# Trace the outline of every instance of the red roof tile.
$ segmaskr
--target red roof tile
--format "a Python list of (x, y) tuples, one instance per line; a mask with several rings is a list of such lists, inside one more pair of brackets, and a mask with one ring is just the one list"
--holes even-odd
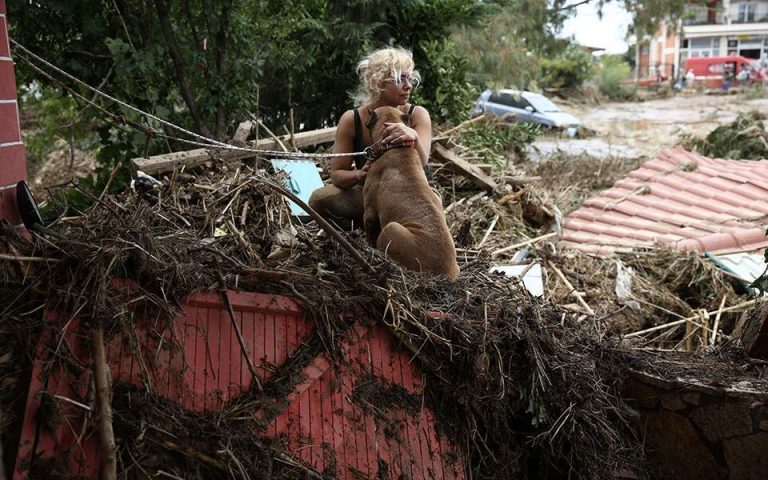
[(754, 161), (710, 159), (678, 147), (662, 150), (656, 159), (650, 160), (567, 216), (563, 224), (562, 245), (589, 253), (602, 254), (664, 245), (681, 250), (692, 250), (720, 254), (741, 251), (752, 251), (767, 247), (766, 229), (768, 222), (768, 160)]

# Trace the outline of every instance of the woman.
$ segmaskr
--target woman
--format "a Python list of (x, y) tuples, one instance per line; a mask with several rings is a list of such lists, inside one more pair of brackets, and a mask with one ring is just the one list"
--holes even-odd
[[(334, 153), (351, 153), (360, 152), (373, 143), (369, 131), (365, 126), (372, 111), (381, 106), (391, 106), (411, 115), (410, 126), (400, 123), (388, 123), (384, 133), (383, 142), (409, 144), (418, 151), (422, 164), (426, 166), (431, 146), (431, 119), (426, 109), (409, 103), (410, 94), (420, 81), (420, 75), (415, 71), (411, 52), (402, 48), (388, 47), (374, 51), (357, 65), (363, 102), (361, 106), (345, 112), (339, 120), (335, 137)], [(313, 193), (308, 203), (324, 218), (334, 221), (343, 229), (362, 225), (363, 208), (362, 187), (366, 177), (369, 164), (364, 156), (342, 156), (334, 158), (331, 167), (331, 182)]]

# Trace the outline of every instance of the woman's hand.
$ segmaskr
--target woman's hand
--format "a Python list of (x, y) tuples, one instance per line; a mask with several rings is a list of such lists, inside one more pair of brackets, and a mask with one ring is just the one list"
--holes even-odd
[(419, 140), (418, 133), (414, 129), (402, 123), (392, 123), (388, 122), (384, 124), (384, 129), (382, 133), (382, 142), (391, 144), (396, 143), (402, 143), (411, 146), (415, 145)]
[(368, 160), (361, 169), (357, 170), (354, 171), (356, 176), (357, 180), (358, 183), (362, 183), (366, 180), (367, 174), (371, 164)]

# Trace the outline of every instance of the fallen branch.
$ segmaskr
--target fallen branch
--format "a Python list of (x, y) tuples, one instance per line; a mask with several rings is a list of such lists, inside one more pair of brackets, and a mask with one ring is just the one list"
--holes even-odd
[(490, 252), (492, 256), (495, 256), (508, 251), (525, 246), (556, 236), (558, 232), (553, 232), (522, 242)]
[(463, 128), (469, 125), (481, 121), (486, 117), (484, 115), (480, 115), (472, 119), (465, 121), (454, 127), (450, 128), (450, 129), (440, 133), (440, 136), (447, 136), (454, 132)]
[(0, 254), (0, 260), (12, 261), (27, 262), (48, 262), (55, 263), (60, 262), (63, 260), (51, 258), (38, 257), (20, 256)]
[(282, 195), (287, 197), (308, 213), (318, 224), (324, 230), (336, 240), (337, 240), (342, 247), (365, 268), (368, 273), (373, 273), (374, 269), (350, 243), (329, 223), (313, 209), (297, 196), (284, 188), (265, 179), (259, 178), (267, 185)]
[(500, 215), (496, 214), (491, 223), (480, 242), (477, 244), (476, 248), (481, 248), (485, 243), (488, 239), (500, 217)]
[(716, 342), (720, 319), (726, 299), (726, 295), (723, 295), (720, 305), (715, 318), (711, 340), (711, 345), (714, 346)]
[[(622, 338), (629, 338), (664, 329), (676, 326), (696, 319), (700, 317), (700, 315), (696, 315), (689, 317), (653, 327), (628, 334)], [(757, 304), (757, 303), (762, 302), (768, 299), (768, 297), (761, 297), (729, 307), (709, 312), (707, 314), (715, 314), (719, 312), (722, 313), (734, 311)]]
[(569, 290), (571, 296), (575, 297), (577, 301), (587, 312), (589, 314), (593, 316), (596, 314), (592, 309), (582, 297), (582, 294), (576, 290), (576, 289), (568, 280), (564, 275), (551, 261), (547, 260), (546, 263), (549, 268), (553, 270), (564, 283)]
[(278, 144), (283, 151), (287, 152), (289, 150), (288, 149), (282, 141), (259, 119), (258, 121), (257, 119), (257, 125), (265, 130), (270, 137)]
[(532, 189), (531, 185), (527, 185), (516, 192), (506, 195), (497, 201), (497, 205), (504, 205), (511, 201), (515, 201), (527, 193)]
[(262, 392), (263, 390), (259, 377), (248, 349), (237, 322), (232, 305), (229, 298), (224, 277), (220, 269), (218, 272), (221, 288), (220, 293), (227, 308), (232, 325), (241, 348), (242, 355), (245, 359), (249, 370), (252, 375), (253, 382), (258, 392)]
[(242, 274), (246, 275), (246, 279), (240, 279), (240, 282), (247, 281), (254, 281), (258, 282), (269, 281), (273, 281), (304, 282), (318, 284), (331, 285), (330, 283), (315, 276), (301, 272), (263, 269), (259, 268), (245, 268), (241, 270)]
[(106, 359), (102, 326), (92, 329), (92, 339), (94, 352), (93, 367), (94, 380), (96, 392), (96, 401), (98, 409), (98, 420), (102, 462), (101, 475), (101, 480), (116, 480), (117, 472), (116, 446), (112, 422), (113, 416), (111, 405), (111, 381)]

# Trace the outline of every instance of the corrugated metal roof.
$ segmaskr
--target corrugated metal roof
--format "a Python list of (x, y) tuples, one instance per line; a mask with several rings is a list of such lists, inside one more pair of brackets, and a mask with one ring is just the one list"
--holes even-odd
[(566, 217), (563, 226), (561, 245), (594, 254), (604, 254), (662, 245), (680, 250), (690, 250), (720, 254), (744, 251), (754, 251), (767, 246), (766, 227), (768, 223), (768, 161), (755, 161), (712, 159), (676, 147), (662, 150), (656, 158), (649, 161)]
[(762, 275), (766, 268), (766, 264), (762, 254), (752, 253), (736, 253), (732, 254), (716, 256), (717, 261), (731, 273), (748, 284), (753, 282)]
[[(341, 480), (364, 478), (388, 479), (464, 479), (462, 453), (439, 431), (435, 414), (423, 404), (423, 380), (409, 353), (398, 348), (390, 331), (380, 323), (354, 321), (338, 345), (344, 356), (338, 360), (322, 353), (312, 358), (300, 346), (318, 341), (315, 323), (291, 297), (231, 291), (227, 292), (231, 315), (219, 292), (195, 292), (181, 302), (183, 313), (172, 322), (135, 316), (135, 330), (113, 331), (105, 348), (112, 378), (147, 390), (189, 410), (216, 416), (253, 388), (253, 378), (232, 324), (235, 319), (256, 373), (263, 385), (268, 385), (276, 371), (285, 375), (275, 386), (275, 393), (290, 385), (289, 393), (275, 395), (274, 403), (243, 403), (240, 410), (266, 426), (261, 431), (253, 424), (249, 431), (258, 438), (269, 437), (282, 441), (294, 460), (303, 462), (333, 478)], [(51, 461), (70, 473), (65, 478), (95, 478), (99, 475), (100, 447), (90, 410), (76, 404), (86, 404), (93, 395), (88, 377), (72, 366), (92, 364), (87, 332), (75, 317), (62, 338), (71, 353), (69, 362), (51, 361), (54, 328), (46, 330), (37, 346), (13, 479), (31, 478), (30, 471)], [(63, 420), (50, 427), (40, 422), (44, 398), (53, 399), (53, 407)], [(48, 318), (54, 322), (68, 314), (48, 311)], [(389, 387), (396, 395), (365, 394)], [(286, 362), (294, 362), (294, 367), (287, 369)]]

